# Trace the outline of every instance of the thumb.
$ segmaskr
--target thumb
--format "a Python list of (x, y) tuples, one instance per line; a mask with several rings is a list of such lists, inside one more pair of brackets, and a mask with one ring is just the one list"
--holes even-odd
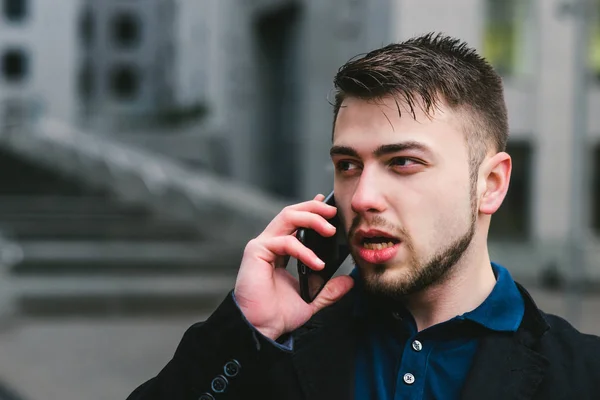
[(345, 275), (339, 276), (332, 279), (327, 283), (318, 295), (311, 303), (313, 310), (313, 315), (322, 309), (333, 304), (343, 297), (354, 286), (354, 281), (352, 277)]

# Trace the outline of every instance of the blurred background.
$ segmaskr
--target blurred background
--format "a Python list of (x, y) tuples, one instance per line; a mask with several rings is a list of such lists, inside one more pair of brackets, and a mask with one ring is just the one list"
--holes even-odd
[(284, 206), (332, 189), (332, 172), (328, 154), (332, 116), (332, 79), (340, 65), (357, 54), (422, 33), (437, 31), (461, 38), (480, 51), (503, 75), (512, 135), (507, 149), (515, 161), (509, 196), (493, 221), (489, 239), (493, 260), (503, 264), (530, 289), (542, 309), (562, 315), (584, 331), (600, 335), (600, 0), (351, 0), (0, 0), (0, 384), (0, 399), (124, 399), (139, 384), (155, 375), (168, 361), (187, 326), (206, 317), (232, 288), (244, 245)]

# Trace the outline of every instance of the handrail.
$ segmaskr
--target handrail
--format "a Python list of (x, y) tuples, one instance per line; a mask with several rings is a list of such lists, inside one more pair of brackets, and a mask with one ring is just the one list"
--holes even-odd
[(190, 222), (205, 233), (231, 241), (247, 241), (251, 236), (255, 235), (286, 205), (283, 200), (276, 199), (254, 188), (207, 171), (192, 170), (173, 159), (120, 141), (113, 137), (89, 133), (42, 115), (37, 120), (19, 124), (5, 125), (0, 138), (0, 146), (47, 167), (110, 190), (124, 200), (145, 206), (161, 214)]

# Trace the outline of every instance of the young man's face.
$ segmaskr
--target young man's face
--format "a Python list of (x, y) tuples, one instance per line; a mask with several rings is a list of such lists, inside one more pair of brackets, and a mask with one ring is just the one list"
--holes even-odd
[(477, 215), (474, 187), (470, 179), (469, 156), (462, 124), (458, 115), (442, 104), (432, 117), (428, 117), (416, 106), (416, 121), (410, 112), (399, 103), (402, 113), (400, 117), (396, 100), (392, 96), (376, 101), (368, 101), (352, 98), (345, 99), (336, 121), (331, 155), (335, 168), (334, 187), (338, 209), (351, 244), (351, 252), (368, 290), (381, 296), (396, 297), (413, 293), (440, 281), (468, 248), (473, 237)]

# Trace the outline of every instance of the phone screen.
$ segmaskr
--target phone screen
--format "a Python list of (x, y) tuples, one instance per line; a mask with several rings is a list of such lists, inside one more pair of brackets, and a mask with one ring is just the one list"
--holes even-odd
[[(333, 276), (348, 256), (349, 252), (348, 244), (344, 229), (337, 214), (328, 221), (337, 228), (335, 236), (329, 237), (323, 237), (314, 230), (302, 228), (298, 230), (297, 236), (301, 243), (312, 250), (319, 258), (325, 262), (325, 267), (320, 271), (314, 271), (299, 260), (297, 262), (301, 296), (307, 303), (312, 302), (325, 285)], [(335, 199), (332, 191), (324, 200), (327, 204), (335, 206)]]

